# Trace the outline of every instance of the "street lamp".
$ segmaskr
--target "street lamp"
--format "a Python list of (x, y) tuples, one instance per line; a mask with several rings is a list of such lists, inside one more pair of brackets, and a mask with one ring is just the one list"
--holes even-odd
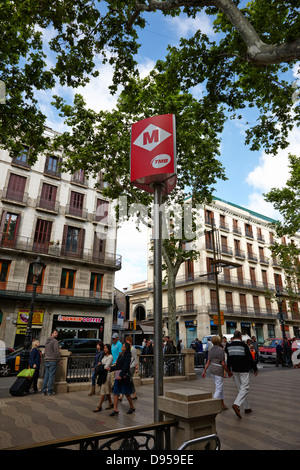
[(283, 291), (279, 290), (276, 292), (276, 296), (279, 309), (278, 317), (282, 330), (282, 336), (284, 340), (286, 338), (285, 331), (285, 321), (283, 312), (282, 307), (283, 299), (282, 292)]
[(20, 370), (27, 368), (29, 363), (30, 349), (32, 341), (32, 322), (34, 311), (34, 307), (36, 296), (36, 292), (39, 279), (43, 269), (44, 265), (41, 261), (41, 257), (40, 259), (39, 255), (35, 262), (32, 263), (33, 285), (33, 289), (32, 293), (30, 310), (29, 315), (26, 331), (24, 342), (24, 348), (21, 355), (20, 362)]

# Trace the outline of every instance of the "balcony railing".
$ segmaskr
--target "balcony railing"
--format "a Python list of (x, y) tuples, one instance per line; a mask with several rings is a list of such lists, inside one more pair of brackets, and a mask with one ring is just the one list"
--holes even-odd
[[(41, 285), (37, 287), (38, 300), (45, 301), (59, 301), (64, 302), (70, 300), (72, 303), (81, 301), (85, 303), (105, 305), (111, 305), (112, 301), (112, 296), (111, 292), (105, 291), (99, 292), (95, 292), (88, 289), (80, 289), (76, 288), (70, 289), (64, 289), (59, 286), (47, 285)], [(32, 285), (28, 285), (27, 283), (11, 281), (7, 281), (6, 283), (0, 283), (0, 297), (12, 298), (16, 299), (18, 298), (31, 299), (32, 293)]]
[[(224, 312), (225, 316), (227, 314), (231, 316), (235, 316), (260, 317), (266, 317), (276, 319), (278, 312), (277, 310), (268, 309), (259, 307), (255, 307), (236, 305), (228, 305), (224, 304), (220, 306), (220, 310)], [(209, 313), (213, 314), (217, 313), (217, 309), (216, 305), (212, 304), (208, 304), (207, 307)]]
[(54, 200), (49, 200), (45, 199), (40, 196), (37, 199), (36, 207), (39, 209), (43, 209), (48, 210), (53, 212), (58, 213), (59, 207), (59, 202)]
[(68, 252), (65, 246), (56, 243), (52, 244), (52, 242), (35, 242), (33, 238), (23, 237), (18, 237), (15, 239), (7, 240), (4, 236), (0, 240), (0, 248), (5, 249), (49, 255), (55, 257), (62, 257), (79, 260), (87, 262), (98, 263), (111, 267), (118, 270), (121, 269), (122, 258), (120, 255), (104, 252), (97, 252), (94, 250), (78, 250), (74, 252), (70, 250)]
[(2, 199), (9, 201), (13, 201), (21, 204), (24, 205), (27, 203), (28, 197), (28, 193), (23, 191), (24, 192), (16, 191), (8, 187), (4, 187), (3, 190), (2, 195)]

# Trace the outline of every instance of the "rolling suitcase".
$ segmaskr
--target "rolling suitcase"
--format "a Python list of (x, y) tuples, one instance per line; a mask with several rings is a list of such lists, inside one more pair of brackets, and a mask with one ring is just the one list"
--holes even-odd
[(31, 378), (25, 377), (17, 377), (16, 381), (13, 383), (9, 390), (10, 394), (13, 396), (24, 396), (28, 394), (31, 383)]

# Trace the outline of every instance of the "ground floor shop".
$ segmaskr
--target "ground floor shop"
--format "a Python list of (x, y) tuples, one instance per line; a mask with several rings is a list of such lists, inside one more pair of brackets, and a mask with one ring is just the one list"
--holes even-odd
[[(58, 339), (75, 338), (81, 338), (100, 339), (105, 342), (110, 342), (111, 338), (112, 324), (112, 307), (107, 307), (100, 309), (79, 308), (81, 306), (66, 307), (43, 305), (38, 305), (34, 310), (32, 321), (32, 334), (33, 338), (39, 340), (40, 344), (44, 345), (51, 332), (55, 327), (58, 331)], [(24, 344), (25, 335), (29, 320), (30, 308), (24, 306), (9, 304), (1, 305), (1, 323), (0, 328), (1, 334), (0, 338), (4, 341), (7, 347), (18, 348)]]
[[(246, 321), (241, 319), (227, 320), (225, 319), (221, 326), (222, 334), (233, 334), (236, 329), (240, 330), (243, 335), (247, 335), (250, 337), (255, 336), (258, 342), (262, 343), (268, 338), (282, 337), (282, 331), (278, 321), (274, 319), (269, 321)], [(201, 341), (204, 336), (211, 335), (219, 335), (219, 326), (207, 315), (202, 314), (200, 315), (189, 318), (178, 319), (176, 326), (176, 342), (181, 339), (185, 347), (189, 347), (193, 341), (197, 338)], [(297, 326), (295, 328), (292, 326), (284, 325), (286, 337), (298, 337), (299, 330)], [(168, 335), (168, 320), (164, 319), (164, 334)]]

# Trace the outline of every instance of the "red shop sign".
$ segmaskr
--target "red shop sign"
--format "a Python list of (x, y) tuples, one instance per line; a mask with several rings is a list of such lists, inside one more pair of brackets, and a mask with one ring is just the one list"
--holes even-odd
[(176, 171), (176, 138), (175, 115), (171, 114), (167, 114), (148, 118), (133, 124), (131, 130), (131, 163), (130, 167), (131, 181), (133, 185), (148, 192), (153, 193), (153, 184), (158, 183), (163, 183), (162, 188), (162, 193), (169, 194), (175, 187), (177, 178)]

